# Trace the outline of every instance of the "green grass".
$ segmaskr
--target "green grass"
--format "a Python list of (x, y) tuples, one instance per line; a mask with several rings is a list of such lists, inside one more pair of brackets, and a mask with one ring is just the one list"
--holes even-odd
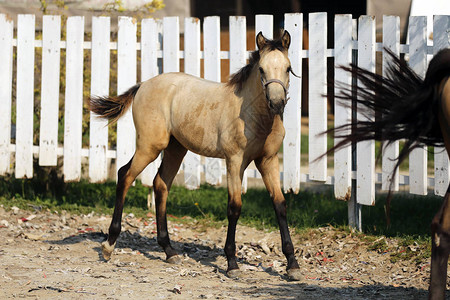
[[(72, 183), (65, 183), (40, 176), (30, 180), (20, 180), (4, 177), (0, 179), (0, 203), (7, 208), (15, 205), (24, 208), (29, 208), (33, 205), (53, 210), (65, 210), (78, 213), (94, 212), (110, 214), (114, 205), (115, 197), (115, 182), (109, 182), (102, 184), (91, 184), (86, 182)], [(393, 196), (391, 207), (391, 228), (386, 228), (385, 207), (386, 194), (377, 194), (376, 205), (372, 207), (362, 206), (362, 213), (363, 232), (372, 235), (378, 236), (382, 235), (418, 239), (429, 239), (430, 233), (430, 222), (442, 203), (442, 198), (431, 196), (414, 196), (407, 194), (398, 193)], [(309, 189), (303, 190), (297, 195), (285, 194), (288, 210), (288, 218), (290, 226), (299, 230), (330, 225), (337, 227), (347, 225), (347, 202), (334, 200), (332, 188), (321, 188), (319, 192)], [(199, 190), (191, 191), (179, 186), (174, 186), (171, 191), (167, 205), (167, 213), (178, 217), (188, 216), (213, 222), (226, 223), (227, 189), (203, 185)], [(270, 198), (266, 190), (262, 189), (250, 189), (243, 197), (243, 205), (240, 223), (273, 230), (277, 230), (277, 223)], [(135, 186), (130, 188), (125, 205), (125, 212), (132, 212), (138, 216), (145, 216), (148, 190), (138, 182)]]

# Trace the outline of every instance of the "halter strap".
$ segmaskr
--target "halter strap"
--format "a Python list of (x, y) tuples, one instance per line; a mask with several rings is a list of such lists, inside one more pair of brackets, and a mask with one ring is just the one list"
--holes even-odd
[(284, 95), (285, 95), (283, 102), (284, 100), (284, 104), (286, 104), (289, 99), (287, 99), (287, 89), (285, 85), (281, 80), (277, 79), (270, 79), (266, 81), (265, 82), (262, 76), (261, 77), (261, 82), (263, 86), (263, 87), (265, 90), (270, 83), (277, 83), (281, 85), (284, 91)]
[(268, 84), (272, 83), (276, 83), (280, 84), (283, 88), (285, 95), (287, 94), (287, 89), (282, 81), (278, 79), (270, 79), (265, 82), (265, 84), (263, 81), (264, 88), (267, 88)]
[[(283, 82), (281, 80), (277, 79), (270, 79), (265, 82), (264, 81), (262, 74), (261, 77), (261, 82), (263, 86), (264, 89), (266, 89), (269, 83), (276, 83), (280, 84), (283, 88), (285, 96), (284, 99), (285, 105), (289, 99), (288, 97), (287, 99), (287, 88)], [(301, 77), (294, 73), (292, 69), (290, 69), (289, 72), (294, 76), (298, 78), (302, 78)]]

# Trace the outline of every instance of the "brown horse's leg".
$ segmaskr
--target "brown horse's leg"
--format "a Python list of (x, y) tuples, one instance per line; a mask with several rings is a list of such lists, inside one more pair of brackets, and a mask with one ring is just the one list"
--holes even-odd
[(255, 160), (255, 163), (262, 176), (263, 180), (272, 200), (279, 226), (282, 243), (282, 250), (287, 259), (287, 268), (288, 276), (293, 280), (300, 280), (301, 277), (298, 263), (294, 255), (294, 248), (291, 239), (287, 223), (286, 212), (286, 204), (285, 199), (281, 191), (280, 182), (279, 164), (277, 155), (270, 157), (265, 157)]
[(227, 274), (230, 278), (238, 277), (240, 273), (236, 258), (236, 252), (235, 235), (237, 222), (240, 216), (242, 204), (241, 195), (241, 189), (243, 170), (241, 172), (241, 163), (232, 162), (232, 160), (227, 160), (227, 174), (228, 196), (228, 206), (227, 211), (228, 225), (227, 236), (224, 249), (228, 263)]
[(109, 261), (117, 239), (121, 231), (121, 224), (123, 208), (126, 194), (131, 185), (136, 178), (148, 164), (156, 158), (159, 152), (154, 151), (153, 153), (145, 152), (137, 150), (132, 159), (125, 165), (118, 170), (118, 180), (116, 188), (116, 201), (112, 220), (109, 229), (108, 240), (102, 243), (102, 250), (104, 259)]
[(158, 243), (164, 250), (166, 254), (168, 263), (177, 263), (181, 260), (175, 255), (179, 254), (172, 248), (167, 228), (166, 207), (166, 202), (170, 188), (174, 178), (187, 151), (176, 139), (172, 137), (167, 148), (164, 151), (162, 163), (154, 180), (155, 199), (157, 220), (157, 239)]
[(433, 219), (431, 228), (432, 238), (431, 274), (431, 277), (429, 291), (429, 299), (444, 299), (445, 295), (447, 274), (447, 268), (450, 249), (450, 205), (449, 201), (450, 193), (450, 185), (445, 196), (443, 204), (438, 212)]

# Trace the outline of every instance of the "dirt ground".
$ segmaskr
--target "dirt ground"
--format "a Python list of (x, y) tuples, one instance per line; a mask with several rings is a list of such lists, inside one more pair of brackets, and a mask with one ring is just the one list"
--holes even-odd
[[(172, 265), (165, 262), (165, 255), (157, 244), (155, 219), (150, 213), (144, 218), (137, 218), (132, 215), (124, 216), (123, 229), (110, 262), (102, 260), (100, 243), (105, 239), (111, 217), (103, 215), (74, 215), (64, 212), (25, 211), (16, 208), (9, 210), (0, 207), (0, 299), (20, 298), (53, 299), (242, 299), (258, 298), (265, 299), (426, 299), (430, 270), (429, 258), (420, 259), (421, 247), (414, 244), (402, 248), (396, 240), (382, 238), (369, 240), (362, 235), (329, 227), (315, 229), (301, 235), (292, 233), (297, 256), (304, 278), (296, 282), (287, 280), (285, 269), (285, 259), (280, 250), (279, 232), (269, 232), (238, 225), (237, 238), (238, 255), (243, 276), (239, 279), (230, 279), (225, 275), (226, 265), (223, 249), (227, 228), (206, 227), (191, 218), (171, 219), (169, 226), (174, 247), (183, 253), (183, 264)], [(414, 254), (411, 259), (392, 262), (392, 251)]]

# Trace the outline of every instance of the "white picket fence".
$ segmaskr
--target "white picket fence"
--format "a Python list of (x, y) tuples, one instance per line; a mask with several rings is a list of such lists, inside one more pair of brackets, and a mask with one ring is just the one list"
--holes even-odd
[[(246, 43), (246, 17), (229, 17), (230, 51), (220, 51), (220, 17), (206, 17), (203, 21), (204, 48), (201, 52), (200, 20), (186, 17), (184, 32), (184, 51), (180, 51), (180, 29), (178, 17), (167, 17), (162, 20), (144, 19), (141, 24), (141, 41), (137, 43), (137, 22), (129, 17), (118, 17), (118, 42), (110, 42), (110, 17), (94, 17), (92, 21), (92, 41), (84, 41), (84, 17), (68, 17), (66, 41), (61, 40), (61, 16), (44, 16), (42, 40), (35, 40), (35, 15), (18, 15), (17, 36), (13, 36), (14, 23), (4, 15), (0, 16), (0, 138), (0, 176), (11, 172), (12, 157), (15, 153), (15, 176), (20, 179), (33, 177), (33, 158), (38, 156), (40, 166), (56, 166), (58, 156), (64, 156), (63, 173), (66, 181), (76, 181), (81, 179), (82, 157), (89, 157), (89, 181), (101, 182), (107, 179), (107, 159), (116, 158), (118, 167), (125, 164), (134, 153), (135, 133), (130, 110), (118, 121), (116, 149), (108, 149), (108, 133), (106, 121), (90, 116), (90, 145), (88, 149), (82, 147), (83, 65), (83, 49), (91, 50), (91, 95), (108, 95), (109, 87), (111, 50), (117, 50), (117, 93), (122, 93), (137, 82), (137, 54), (141, 56), (141, 76), (142, 82), (162, 72), (179, 71), (179, 61), (184, 58), (184, 71), (200, 77), (200, 61), (204, 59), (204, 78), (220, 82), (220, 60), (230, 59), (230, 74), (244, 66), (249, 54)], [(289, 31), (292, 39), (289, 55), (294, 72), (300, 73), (302, 69), (302, 58), (309, 58), (309, 169), (301, 172), (300, 164), (301, 112), (301, 79), (292, 76), (289, 93), (290, 99), (284, 113), (286, 135), (283, 146), (283, 170), (281, 175), (284, 191), (299, 192), (301, 182), (316, 181), (334, 185), (336, 198), (349, 199), (352, 179), (356, 179), (356, 204), (375, 205), (375, 183), (381, 183), (384, 190), (388, 189), (393, 163), (390, 158), (398, 153), (398, 143), (391, 146), (383, 156), (382, 173), (375, 173), (375, 145), (373, 141), (357, 144), (357, 170), (351, 171), (351, 147), (338, 151), (334, 157), (334, 174), (328, 174), (326, 157), (316, 161), (317, 157), (326, 151), (327, 144), (326, 137), (316, 135), (327, 129), (327, 103), (323, 96), (326, 92), (327, 57), (334, 57), (336, 66), (349, 64), (356, 49), (358, 65), (374, 71), (376, 51), (383, 51), (383, 70), (387, 62), (383, 47), (389, 48), (396, 53), (408, 53), (409, 63), (418, 74), (424, 75), (429, 57), (440, 49), (450, 47), (450, 16), (434, 16), (434, 46), (427, 46), (427, 17), (409, 17), (409, 45), (400, 44), (400, 18), (395, 16), (383, 16), (383, 43), (375, 43), (375, 18), (363, 15), (356, 21), (349, 15), (335, 15), (334, 49), (327, 45), (327, 13), (309, 13), (309, 50), (303, 49), (303, 14), (285, 14), (285, 29)], [(395, 191), (401, 184), (410, 185), (410, 193), (424, 195), (429, 187), (434, 186), (435, 194), (444, 196), (449, 182), (449, 165), (447, 153), (436, 148), (434, 178), (427, 178), (427, 150), (419, 149), (410, 154), (410, 176), (398, 175), (393, 179)], [(196, 154), (188, 153), (183, 164), (186, 187), (198, 189), (202, 171), (208, 183), (219, 184), (225, 171), (221, 160), (208, 158), (202, 159)], [(34, 65), (35, 49), (42, 47), (42, 77), (39, 145), (33, 145)], [(60, 49), (66, 50), (66, 71), (64, 144), (58, 145), (58, 116), (60, 65)], [(12, 74), (14, 62), (17, 70), (15, 144), (11, 143)], [(256, 15), (256, 34), (260, 31), (268, 38), (273, 37), (273, 17), (269, 15)], [(347, 123), (351, 115), (350, 109), (335, 103), (335, 126)], [(157, 168), (158, 161), (148, 166), (141, 177), (143, 183), (150, 186)], [(335, 67), (335, 79), (341, 82), (351, 83), (351, 76)], [(243, 188), (246, 189), (247, 177), (260, 178), (260, 174), (252, 169), (246, 171)], [(14, 46), (18, 57), (13, 61)], [(162, 57), (162, 65), (157, 61)]]

